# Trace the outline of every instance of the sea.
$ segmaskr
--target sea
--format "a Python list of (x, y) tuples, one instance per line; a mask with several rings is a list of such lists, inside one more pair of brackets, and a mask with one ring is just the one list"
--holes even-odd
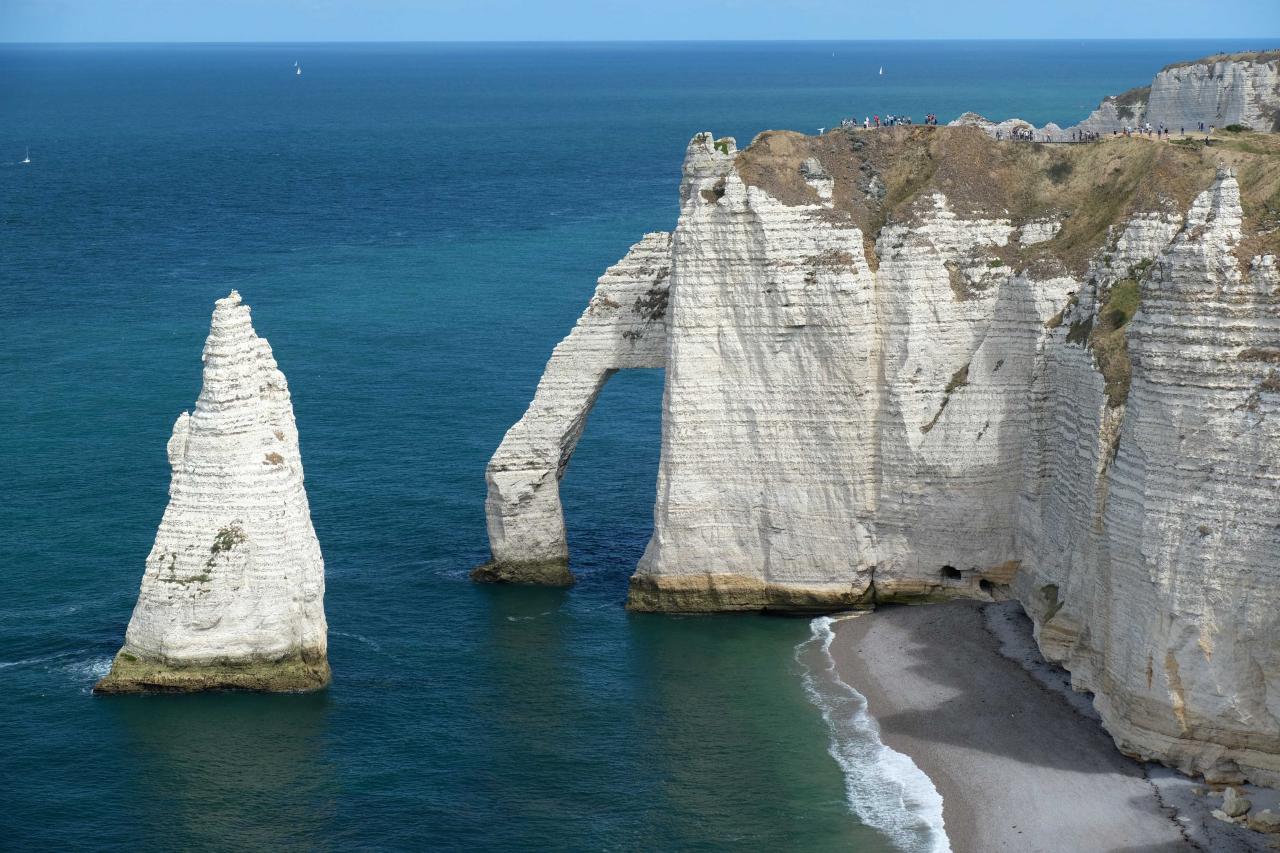
[[(830, 666), (830, 621), (743, 615), (675, 616), (626, 613), (627, 581), (651, 533), (663, 373), (623, 371), (606, 386), (562, 485), (576, 586), (568, 590), (474, 585), (467, 572), (486, 559), (484, 463), (527, 404), (554, 344), (571, 329), (602, 271), (645, 233), (676, 225), (681, 160), (688, 140), (703, 129), (747, 143), (765, 128), (814, 131), (875, 113), (952, 119), (964, 111), (1066, 125), (1084, 117), (1102, 96), (1147, 83), (1164, 63), (1265, 44), (1219, 41), (420, 44), (0, 45), (0, 797), (0, 848), (20, 850), (910, 851), (944, 849), (937, 793), (909, 760), (880, 745), (860, 694)], [(256, 330), (270, 341), (292, 391), (313, 518), (325, 559), (332, 687), (314, 695), (91, 696), (120, 644), (169, 487), (165, 445), (176, 416), (194, 405), (212, 302), (235, 288), (252, 307)]]

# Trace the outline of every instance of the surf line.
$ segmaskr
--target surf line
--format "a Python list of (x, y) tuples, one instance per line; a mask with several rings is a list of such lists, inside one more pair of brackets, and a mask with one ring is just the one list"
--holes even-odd
[(952, 853), (944, 827), (942, 798), (931, 780), (908, 756), (889, 747), (881, 740), (878, 724), (869, 714), (865, 697), (841, 679), (831, 650), (836, 622), (867, 615), (855, 613), (837, 617), (821, 616), (810, 621), (810, 637), (796, 646), (795, 659), (802, 668), (804, 685), (809, 699), (820, 711), (829, 731), (829, 753), (843, 771), (848, 804), (862, 823), (882, 832), (904, 853)]

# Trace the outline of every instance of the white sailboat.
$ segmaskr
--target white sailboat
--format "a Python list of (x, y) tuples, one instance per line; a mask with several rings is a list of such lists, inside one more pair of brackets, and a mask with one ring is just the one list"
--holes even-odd
[(19, 163), (24, 164), (29, 164), (32, 162), (29, 155), (29, 146), (26, 150), (26, 154), (24, 159)]
[(884, 70), (882, 65), (879, 69), (879, 76), (883, 76), (884, 74)]
[(296, 76), (301, 76), (302, 74), (302, 70), (300, 66), (295, 67)]

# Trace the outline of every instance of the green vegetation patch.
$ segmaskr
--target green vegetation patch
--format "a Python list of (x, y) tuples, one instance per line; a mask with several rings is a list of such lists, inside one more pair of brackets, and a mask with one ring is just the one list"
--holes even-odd
[(648, 290), (645, 294), (636, 298), (632, 308), (633, 312), (649, 322), (662, 319), (665, 315), (669, 300), (669, 291), (667, 287), (655, 285)]
[[(206, 563), (206, 567), (212, 567), (219, 554), (228, 552), (237, 546), (247, 541), (248, 537), (236, 521), (220, 529), (216, 535), (210, 549), (210, 556)], [(201, 579), (199, 576), (193, 579), (197, 580)]]
[(1135, 314), (1140, 304), (1140, 286), (1137, 280), (1129, 278), (1116, 283), (1111, 289), (1106, 302), (1098, 314), (1098, 321), (1090, 336), (1089, 344), (1105, 380), (1105, 389), (1109, 407), (1115, 408), (1123, 404), (1127, 398), (1131, 382), (1132, 366), (1127, 345), (1126, 327)]
[(1093, 328), (1093, 319), (1090, 317), (1083, 320), (1073, 322), (1069, 328), (1066, 340), (1067, 344), (1073, 344), (1081, 346), (1086, 346)]
[(1074, 165), (1068, 160), (1064, 159), (1054, 163), (1048, 168), (1047, 173), (1050, 180), (1055, 184), (1062, 184), (1070, 177), (1074, 170)]
[(1267, 51), (1248, 51), (1233, 53), (1224, 53), (1216, 54), (1199, 59), (1176, 62), (1165, 66), (1162, 71), (1202, 64), (1207, 65), (1222, 61), (1265, 63), (1280, 60), (1280, 50), (1269, 50)]

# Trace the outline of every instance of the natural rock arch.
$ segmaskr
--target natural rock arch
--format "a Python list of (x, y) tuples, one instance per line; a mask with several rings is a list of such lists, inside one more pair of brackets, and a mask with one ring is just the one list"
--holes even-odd
[(671, 234), (659, 232), (648, 234), (598, 280), (596, 291), (571, 333), (556, 346), (525, 414), (508, 432), (486, 468), (486, 516), (492, 559), (472, 574), (478, 580), (568, 585), (574, 581), (568, 567), (568, 551), (559, 485), (591, 411), (606, 381), (620, 369), (661, 367), (665, 366), (667, 285), (670, 272)]

